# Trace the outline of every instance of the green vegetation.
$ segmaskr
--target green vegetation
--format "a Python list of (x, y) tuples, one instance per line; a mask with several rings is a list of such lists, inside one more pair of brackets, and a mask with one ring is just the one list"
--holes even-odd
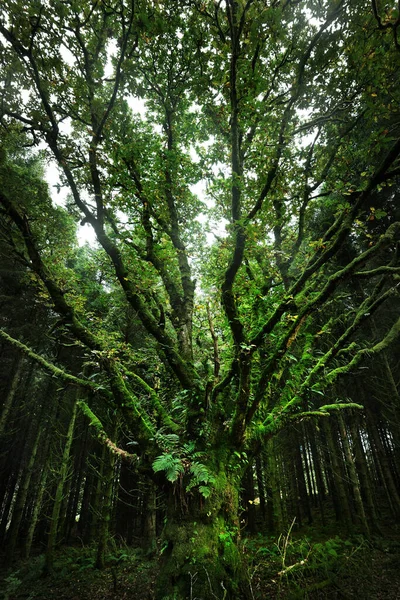
[[(44, 573), (57, 578), (57, 556), (85, 569), (111, 570), (115, 587), (119, 548), (126, 548), (126, 568), (135, 569), (138, 552), (147, 553), (153, 570), (149, 591), (156, 599), (254, 599), (255, 572), (272, 568), (279, 582), (277, 594), (313, 595), (338, 582), (356, 555), (353, 535), (375, 540), (400, 513), (399, 275), (400, 103), (399, 6), (372, 1), (256, 0), (3, 0), (0, 9), (0, 343), (4, 364), (0, 365), (0, 541), (8, 566), (44, 550)], [(291, 525), (299, 529), (247, 557), (243, 537), (260, 534), (278, 537)], [(316, 521), (321, 531), (335, 523), (341, 536), (310, 543), (302, 536)], [(23, 583), (18, 568), (5, 576), (9, 597)], [(97, 242), (80, 246), (76, 236), (90, 228)], [(59, 178), (54, 186), (47, 185), (48, 170)], [(264, 554), (272, 564), (253, 562)]]

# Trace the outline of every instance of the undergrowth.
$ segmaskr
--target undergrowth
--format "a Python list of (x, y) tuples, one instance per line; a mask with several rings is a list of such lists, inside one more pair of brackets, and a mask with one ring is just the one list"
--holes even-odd
[(344, 581), (359, 568), (362, 562), (362, 556), (367, 547), (367, 542), (361, 535), (350, 539), (343, 539), (338, 536), (332, 537), (323, 541), (313, 541), (310, 536), (296, 537), (292, 536), (293, 522), (286, 533), (281, 535), (277, 539), (273, 536), (267, 537), (262, 535), (244, 540), (244, 550), (249, 559), (248, 575), (250, 588), (254, 599), (264, 597), (265, 589), (269, 589), (270, 597), (297, 600), (325, 597), (314, 592), (328, 588), (337, 590), (342, 586)]
[[(278, 537), (259, 534), (243, 539), (241, 547), (242, 555), (247, 567), (247, 581), (251, 599), (256, 600), (328, 600), (362, 598), (372, 600), (394, 600), (398, 598), (399, 581), (398, 568), (400, 557), (400, 539), (378, 538), (368, 541), (357, 534), (346, 540), (338, 535), (322, 536), (320, 531), (308, 530), (307, 535), (300, 536), (298, 532), (294, 533), (293, 522), (286, 532)], [(136, 600), (153, 599), (158, 566), (157, 557), (146, 553), (141, 549), (113, 543), (106, 557), (106, 568), (102, 571), (95, 569), (96, 545), (63, 547), (58, 550), (52, 575), (43, 578), (44, 556), (40, 555), (20, 563), (0, 576), (0, 600), (48, 600), (53, 597), (59, 600)]]

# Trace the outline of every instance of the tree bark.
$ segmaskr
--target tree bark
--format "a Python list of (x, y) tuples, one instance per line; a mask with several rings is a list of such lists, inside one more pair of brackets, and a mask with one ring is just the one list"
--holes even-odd
[[(99, 527), (96, 566), (99, 569), (104, 569), (105, 565), (105, 557), (109, 534), (109, 527), (112, 511), (112, 500), (115, 475), (115, 471), (116, 455), (112, 453), (108, 452), (105, 456), (105, 467), (103, 473), (102, 487), (104, 488)], [(112, 439), (116, 439), (117, 435), (117, 424), (115, 424)]]
[(29, 460), (21, 482), (13, 511), (12, 519), (10, 527), (7, 548), (6, 562), (10, 564), (13, 559), (18, 537), (18, 534), (28, 493), (37, 453), (42, 432), (42, 427), (39, 422), (35, 439), (33, 443)]
[(71, 416), (66, 436), (63, 454), (59, 471), (59, 475), (55, 495), (52, 513), (50, 523), (50, 529), (48, 537), (45, 559), (45, 572), (47, 573), (51, 572), (53, 568), (54, 556), (57, 540), (60, 512), (63, 499), (63, 491), (68, 474), (70, 458), (70, 452), (72, 443), (77, 411), (77, 403), (74, 402)]
[(340, 465), (338, 453), (332, 434), (331, 427), (331, 423), (324, 420), (322, 422), (328, 447), (331, 467), (331, 472), (337, 498), (337, 513), (349, 531), (352, 527), (352, 519), (347, 492), (343, 480), (343, 473)]
[(369, 425), (368, 430), (371, 436), (376, 452), (376, 457), (379, 463), (388, 497), (394, 516), (400, 515), (400, 497), (395, 485), (392, 475), (387, 456), (384, 449), (379, 433), (375, 423), (374, 417), (370, 410), (367, 410), (367, 418)]
[(223, 470), (216, 474), (215, 487), (210, 497), (206, 499), (199, 495), (185, 495), (179, 481), (167, 491), (167, 508), (166, 521), (161, 542), (161, 562), (156, 595), (157, 600), (167, 598), (202, 598), (202, 600), (214, 600), (220, 598), (235, 600), (250, 598), (250, 590), (244, 573), (241, 554), (238, 549), (239, 532), (238, 511), (239, 505), (238, 485), (229, 478)]
[(19, 386), (24, 364), (23, 358), (20, 357), (16, 366), (6, 398), (3, 404), (0, 419), (0, 438), (2, 437), (5, 427), (7, 421), (8, 415), (11, 409), (14, 397)]
[(356, 518), (360, 523), (363, 533), (368, 536), (370, 532), (364, 508), (363, 500), (362, 500), (359, 481), (352, 454), (344, 421), (342, 416), (339, 412), (338, 417), (339, 430), (342, 440), (345, 458), (348, 470), (353, 493), (356, 511)]
[(358, 419), (354, 416), (350, 421), (350, 430), (353, 443), (356, 464), (358, 465), (358, 470), (357, 470), (360, 481), (361, 493), (364, 499), (366, 511), (368, 518), (370, 530), (379, 533), (378, 523), (370, 474), (368, 468), (358, 426)]

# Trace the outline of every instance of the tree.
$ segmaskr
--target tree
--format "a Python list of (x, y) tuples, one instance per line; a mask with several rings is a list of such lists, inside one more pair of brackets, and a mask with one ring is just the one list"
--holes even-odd
[[(44, 299), (60, 317), (53, 326), (85, 354), (81, 370), (54, 364), (2, 330), (2, 337), (28, 354), (46, 370), (88, 393), (90, 400), (77, 402), (101, 442), (155, 482), (166, 494), (167, 513), (157, 597), (186, 597), (196, 584), (206, 597), (245, 597), (248, 593), (239, 555), (238, 486), (249, 462), (272, 437), (290, 424), (305, 419), (326, 419), (331, 412), (358, 406), (338, 396), (336, 382), (387, 349), (400, 334), (400, 320), (396, 312), (378, 340), (357, 338), (360, 327), (397, 292), (399, 269), (397, 252), (400, 223), (372, 203), (399, 177), (398, 54), (396, 9), (344, 2), (262, 2), (258, 0), (100, 1), (4, 1), (0, 10), (2, 81), (1, 123), (5, 141), (2, 156), (0, 201), (15, 251), (40, 286)], [(72, 242), (59, 236), (56, 223), (69, 222), (66, 214), (43, 199), (38, 177), (28, 177), (15, 167), (15, 155), (7, 148), (29, 144), (58, 165), (63, 183), (70, 191), (66, 211), (96, 232), (103, 278), (97, 287), (79, 287), (79, 264)], [(112, 440), (101, 414), (111, 410), (119, 414), (134, 443), (135, 455), (122, 449)], [(345, 287), (351, 278), (362, 281), (367, 296), (349, 300)], [(206, 244), (207, 220), (226, 225), (213, 244)], [(124, 335), (121, 318), (131, 307), (136, 335)], [(370, 235), (368, 221), (382, 219), (383, 231)], [(207, 194), (199, 199), (192, 186), (206, 181)], [(346, 258), (340, 251), (348, 239), (353, 242), (353, 253)], [(109, 293), (119, 300), (117, 315), (105, 298)], [(312, 221), (320, 224), (321, 236), (313, 237)], [(145, 114), (135, 112), (135, 100), (145, 104)]]

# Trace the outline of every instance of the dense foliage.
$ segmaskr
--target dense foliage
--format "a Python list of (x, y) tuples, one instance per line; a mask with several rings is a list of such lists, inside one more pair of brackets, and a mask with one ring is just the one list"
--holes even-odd
[[(400, 170), (400, 150), (398, 9), (364, 2), (226, 0), (36, 1), (5, 0), (0, 7), (1, 113), (0, 191), (2, 248), (12, 256), (33, 302), (43, 308), (43, 325), (33, 337), (5, 313), (0, 338), (62, 383), (67, 420), (54, 405), (51, 420), (60, 420), (66, 438), (48, 538), (47, 569), (51, 571), (76, 419), (83, 418), (110, 456), (97, 564), (104, 563), (116, 465), (121, 460), (165, 494), (165, 523), (158, 597), (188, 597), (192, 564), (202, 565), (197, 580), (211, 599), (221, 584), (231, 598), (248, 595), (237, 544), (239, 532), (239, 487), (262, 452), (269, 464), (273, 483), (274, 439), (287, 431), (286, 444), (306, 428), (311, 452), (315, 427), (323, 426), (331, 449), (328, 420), (334, 419), (343, 441), (347, 434), (342, 415), (352, 414), (354, 451), (360, 455), (363, 394), (355, 390), (374, 361), (381, 361), (392, 380), (392, 393), (399, 399), (387, 352), (400, 335), (398, 303), (400, 219), (396, 200)], [(42, 164), (58, 166), (62, 189), (69, 189), (65, 207), (55, 206), (43, 181)], [(78, 227), (92, 227), (97, 239), (97, 248), (77, 247), (74, 234)], [(364, 533), (369, 529), (353, 466), (347, 467)], [(303, 500), (319, 476), (314, 465), (307, 485), (304, 478), (298, 493)], [(389, 418), (399, 423), (399, 407), (391, 404)], [(14, 528), (14, 547), (26, 498)], [(37, 450), (42, 429), (31, 446)], [(36, 422), (47, 428), (39, 411)], [(75, 509), (83, 502), (78, 489)]]

